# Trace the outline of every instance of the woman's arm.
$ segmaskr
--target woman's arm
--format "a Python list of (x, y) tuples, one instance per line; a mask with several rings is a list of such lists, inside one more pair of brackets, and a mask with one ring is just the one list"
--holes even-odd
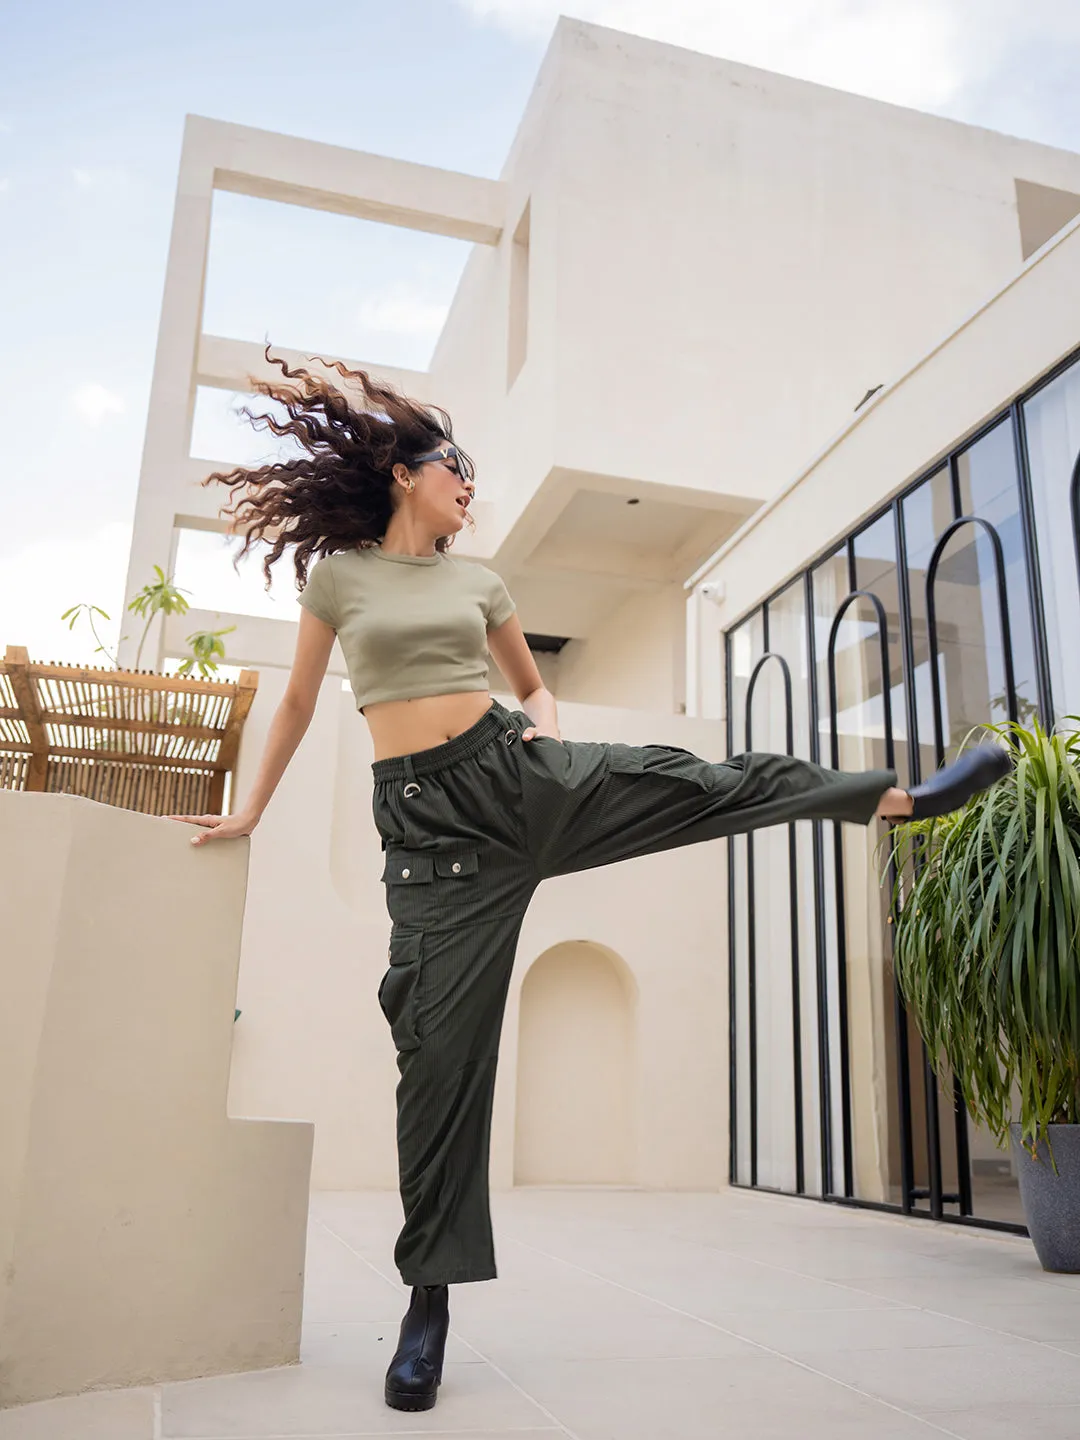
[(555, 697), (545, 688), (534, 658), (527, 644), (518, 616), (515, 612), (499, 627), (488, 631), (489, 650), (525, 712), (534, 723), (521, 737), (527, 741), (538, 734), (560, 739)]
[(173, 815), (166, 817), (201, 826), (201, 832), (191, 837), (194, 845), (213, 838), (234, 838), (251, 833), (261, 817), (310, 723), (335, 637), (334, 628), (302, 608), (293, 665), (286, 691), (274, 714), (256, 775), (243, 804), (228, 816), (202, 815)]

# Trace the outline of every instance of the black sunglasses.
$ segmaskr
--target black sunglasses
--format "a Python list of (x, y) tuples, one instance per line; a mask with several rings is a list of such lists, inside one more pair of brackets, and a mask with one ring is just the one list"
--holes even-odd
[(443, 462), (454, 461), (457, 468), (457, 474), (464, 480), (472, 480), (471, 467), (466, 457), (462, 455), (454, 444), (446, 444), (436, 449), (414, 457), (413, 464), (418, 465), (423, 463), (439, 461)]

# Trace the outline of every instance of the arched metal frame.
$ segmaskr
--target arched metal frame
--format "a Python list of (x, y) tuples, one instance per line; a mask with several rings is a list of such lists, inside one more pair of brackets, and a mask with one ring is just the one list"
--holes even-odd
[[(845, 938), (843, 916), (843, 876), (839, 826), (833, 826), (836, 861), (837, 1016), (840, 1052), (843, 1185), (834, 1187), (829, 1014), (829, 986), (833, 979), (823, 901), (825, 881), (823, 822), (812, 823), (816, 926), (815, 934), (818, 1017), (819, 1110), (823, 1199), (868, 1208), (906, 1211), (922, 1217), (1023, 1232), (1023, 1226), (973, 1215), (966, 1114), (953, 1096), (960, 1184), (956, 1194), (943, 1194), (937, 1084), (923, 1046), (929, 1187), (914, 1187), (913, 1139), (907, 1017), (894, 984), (898, 1087), (901, 1130), (901, 1204), (877, 1204), (854, 1196)], [(945, 754), (936, 581), (946, 546), (966, 524), (986, 533), (991, 545), (1009, 715), (1017, 716), (1013, 640), (1017, 616), (1011, 615), (1004, 549), (999, 532), (983, 517), (961, 513), (957, 459), (1005, 421), (1012, 424), (1019, 514), (1039, 711), (1045, 721), (1053, 714), (1046, 626), (1043, 612), (1023, 406), (1030, 396), (1080, 361), (1079, 350), (990, 420), (947, 458), (954, 518), (936, 540), (926, 571), (927, 624), (932, 695), (934, 751), (940, 764)], [(855, 532), (846, 541), (850, 590), (832, 619), (825, 658), (828, 681), (829, 757), (822, 759), (819, 726), (824, 719), (818, 693), (813, 574), (818, 558), (802, 572), (806, 626), (811, 760), (838, 764), (836, 651), (839, 629), (852, 606), (861, 600), (872, 606), (877, 620), (888, 765), (896, 767), (887, 617), (879, 595), (855, 586)], [(941, 472), (940, 460), (859, 528), (858, 535), (891, 514), (894, 530), (902, 665), (911, 784), (921, 779), (919, 714), (915, 684), (916, 660), (904, 502)], [(783, 656), (768, 650), (768, 611), (779, 590), (762, 604), (765, 654), (756, 662), (741, 716), (735, 714), (731, 665), (733, 626), (724, 637), (729, 752), (733, 747), (736, 725), (742, 723), (751, 749), (751, 707), (758, 677), (769, 659), (780, 660), (784, 676), (788, 751), (793, 752), (793, 693), (790, 668)], [(736, 1172), (738, 1041), (736, 1021), (736, 885), (733, 840), (729, 842), (729, 949), (731, 1132), (731, 1179), (736, 1185), (745, 1183)], [(749, 983), (756, 983), (757, 939), (753, 931), (753, 841), (747, 836)], [(1078, 581), (1080, 586), (1080, 454), (1071, 473), (1069, 498)], [(753, 1186), (757, 1169), (756, 1104), (756, 995), (750, 1036), (754, 1048), (751, 1076)], [(797, 955), (797, 852), (793, 847), (791, 872), (792, 954)], [(793, 962), (793, 998), (801, 983)], [(929, 1209), (915, 1207), (916, 1200), (929, 1200)], [(803, 1123), (803, 1106), (796, 1109), (797, 1124)], [(956, 1205), (960, 1214), (945, 1212), (945, 1205)]]
[[(805, 1169), (802, 1072), (801, 1006), (799, 964), (798, 905), (798, 863), (795, 825), (789, 825), (789, 888), (791, 987), (793, 1042), (793, 1087), (796, 1194), (805, 1194)], [(751, 1185), (756, 1185), (758, 1162), (756, 955), (753, 903), (748, 908), (748, 997)], [(753, 697), (760, 675), (770, 660), (778, 663), (783, 678), (785, 703), (785, 754), (794, 757), (794, 724), (792, 676), (787, 660), (779, 653), (766, 650), (755, 665), (748, 682), (745, 703), (745, 749), (753, 751)], [(747, 883), (749, 894), (753, 898), (755, 881), (753, 833), (746, 835), (747, 855)]]
[[(887, 613), (879, 596), (871, 590), (857, 589), (850, 592), (837, 609), (831, 625), (827, 648), (828, 702), (831, 766), (839, 769), (838, 692), (836, 668), (836, 647), (842, 625), (850, 609), (860, 601), (866, 601), (873, 609), (877, 626), (885, 740), (886, 768), (895, 769), (896, 760), (891, 688), (892, 667), (889, 650)], [(850, 1040), (848, 1018), (848, 973), (844, 910), (842, 834), (840, 823), (833, 824), (836, 897), (837, 994), (840, 1055), (844, 1198), (854, 1199), (854, 1167), (850, 1075)], [(902, 1209), (906, 1212), (912, 1208), (913, 1176), (913, 1144), (910, 1120), (910, 1079), (908, 1061), (906, 1016), (894, 975), (894, 1011), (899, 1092), (901, 1096), (901, 1175)], [(825, 1006), (828, 997), (819, 991), (819, 1003)], [(890, 867), (890, 880), (896, 879)]]
[(959, 531), (970, 525), (981, 529), (989, 536), (993, 550), (999, 621), (1009, 719), (1016, 722), (1017, 713), (1011, 630), (1003, 546), (998, 531), (989, 521), (977, 516), (963, 515), (954, 520), (943, 532), (936, 543), (927, 566), (926, 579), (927, 618), (935, 740), (938, 764), (944, 763), (946, 749), (943, 731), (940, 680), (938, 672), (938, 647), (935, 585), (939, 566), (948, 543)]
[[(991, 542), (997, 598), (999, 628), (1005, 677), (1005, 694), (1009, 720), (1015, 722), (1018, 716), (1004, 550), (999, 533), (994, 525), (979, 516), (961, 515), (944, 530), (934, 546), (926, 571), (926, 602), (935, 750), (938, 766), (944, 763), (946, 751), (939, 666), (936, 595), (936, 585), (939, 566), (950, 541), (966, 527), (973, 526), (987, 535)], [(926, 1083), (931, 1212), (940, 1219), (945, 1203), (958, 1203), (961, 1216), (972, 1215), (973, 1206), (967, 1117), (959, 1086), (954, 1086), (953, 1111), (958, 1179), (958, 1192), (943, 1193), (942, 1160), (937, 1086), (926, 1056), (927, 1070)]]

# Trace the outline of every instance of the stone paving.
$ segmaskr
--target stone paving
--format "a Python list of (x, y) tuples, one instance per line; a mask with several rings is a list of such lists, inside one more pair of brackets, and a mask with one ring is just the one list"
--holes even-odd
[(370, 1436), (419, 1435), (470, 1440), (710, 1440), (723, 1435), (745, 1440), (918, 1440), (941, 1434), (969, 1440), (1075, 1440), (1080, 1434), (1080, 1277), (1046, 1275), (1025, 1239), (738, 1191), (709, 1194), (533, 1189), (494, 1196), (500, 1280), (451, 1290), (452, 1331), (439, 1403), (431, 1413), (404, 1415), (386, 1409), (380, 1389), (407, 1296), (392, 1267), (391, 1250), (399, 1214), (397, 1196), (383, 1193), (324, 1193), (313, 1196), (301, 1365), (89, 1396), (0, 1411), (0, 1440), (353, 1440)]

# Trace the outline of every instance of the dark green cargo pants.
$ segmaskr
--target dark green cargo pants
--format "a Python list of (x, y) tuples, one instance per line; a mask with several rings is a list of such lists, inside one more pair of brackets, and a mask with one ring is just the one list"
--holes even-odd
[(751, 752), (716, 765), (673, 746), (520, 740), (529, 720), (495, 702), (478, 723), (447, 743), (412, 755), (374, 762), (373, 811), (384, 844), (387, 903), (392, 925), (388, 966), (378, 996), (398, 1049), (397, 1128), (400, 1184), (405, 1220), (394, 1254), (405, 1284), (459, 1283), (494, 1278), (496, 1273), (488, 1198), (489, 1139), (498, 1042), (519, 931), (532, 895), (542, 879), (797, 819), (828, 819), (867, 824), (895, 775), (893, 771), (837, 772), (784, 756)]

